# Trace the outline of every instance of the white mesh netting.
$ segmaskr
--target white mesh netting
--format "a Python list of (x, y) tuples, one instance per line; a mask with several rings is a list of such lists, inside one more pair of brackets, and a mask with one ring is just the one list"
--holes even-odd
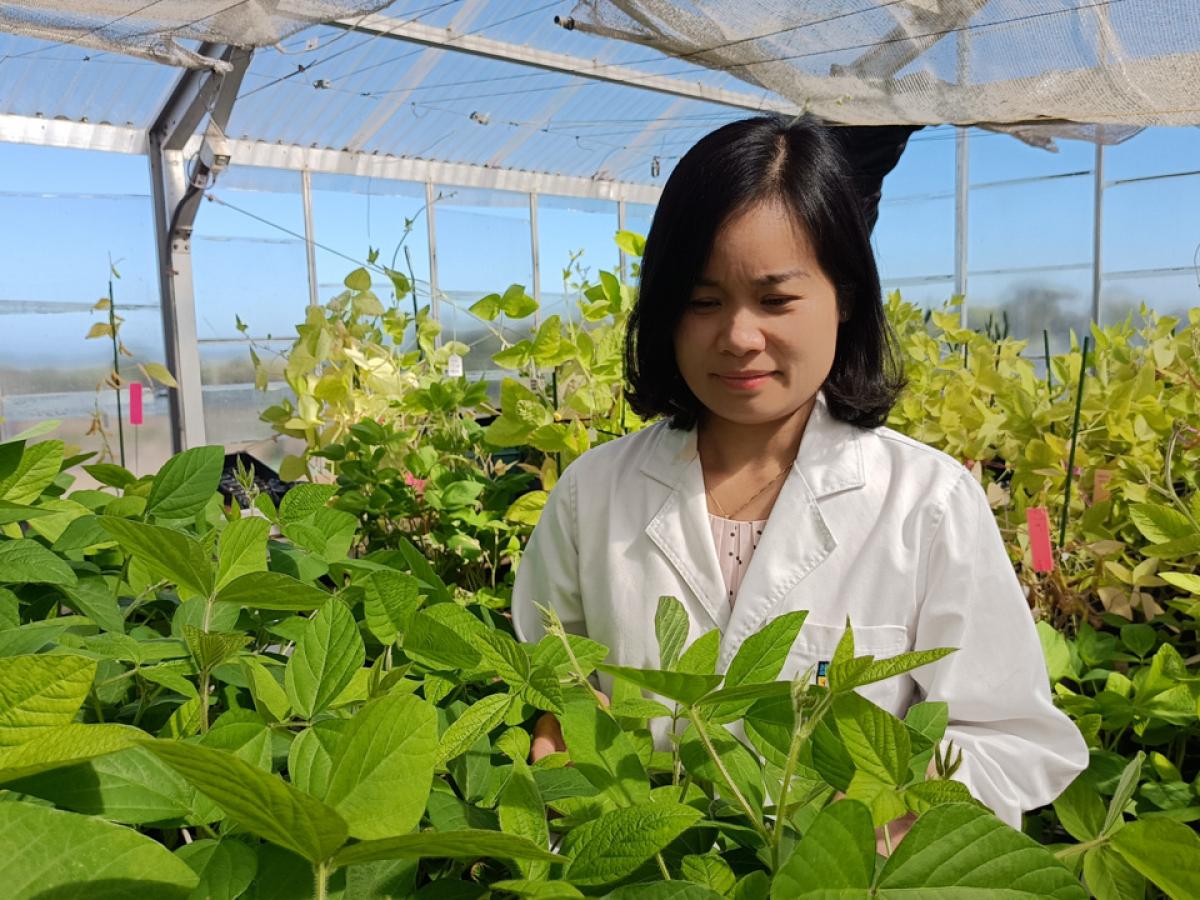
[(375, 12), (389, 5), (392, 0), (0, 0), (0, 30), (30, 37), (143, 57), (172, 65), (223, 70), (228, 64), (204, 56), (179, 43), (188, 40), (250, 47), (272, 45), (298, 31), (315, 24)]
[(827, 119), (848, 124), (983, 124), (1037, 142), (1038, 134), (1088, 138), (1106, 143), (1122, 139), (1141, 126), (1200, 124), (1200, 2), (1192, 0), (774, 0), (581, 0), (572, 12), (573, 25), (580, 30), (638, 43), (729, 74), (782, 96)]

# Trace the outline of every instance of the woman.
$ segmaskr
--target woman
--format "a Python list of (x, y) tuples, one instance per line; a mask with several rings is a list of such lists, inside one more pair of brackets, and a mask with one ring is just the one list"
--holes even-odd
[[(722, 670), (747, 637), (784, 611), (810, 610), (781, 678), (830, 659), (849, 616), (859, 653), (885, 657), (916, 648), (957, 647), (957, 652), (933, 665), (861, 689), (862, 694), (898, 716), (921, 698), (949, 704), (947, 739), (963, 752), (957, 779), (1007, 823), (1020, 828), (1022, 811), (1051, 802), (1088, 763), (1087, 748), (1076, 726), (1052, 704), (1039, 639), (984, 493), (964, 465), (883, 425), (904, 381), (880, 301), (879, 278), (857, 198), (830, 133), (811, 119), (763, 117), (731, 123), (704, 137), (685, 155), (665, 185), (646, 243), (638, 304), (631, 318), (626, 352), (629, 403), (642, 417), (665, 417), (645, 430), (592, 449), (567, 468), (553, 490), (519, 568), (511, 607), (517, 634), (528, 642), (543, 635), (535, 603), (552, 605), (568, 629), (609, 646), (609, 662), (645, 668), (659, 664), (653, 621), (658, 596), (676, 595), (690, 615), (690, 641), (712, 628), (720, 629)], [(534, 756), (563, 747), (553, 716), (539, 723)]]

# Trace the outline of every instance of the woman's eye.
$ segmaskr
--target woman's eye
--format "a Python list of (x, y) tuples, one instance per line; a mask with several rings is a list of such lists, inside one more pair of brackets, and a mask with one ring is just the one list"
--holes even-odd
[(714, 308), (717, 304), (717, 301), (710, 298), (693, 298), (688, 301), (689, 308), (699, 310)]
[(796, 298), (789, 296), (773, 296), (764, 298), (763, 303), (769, 306), (778, 307), (783, 306)]

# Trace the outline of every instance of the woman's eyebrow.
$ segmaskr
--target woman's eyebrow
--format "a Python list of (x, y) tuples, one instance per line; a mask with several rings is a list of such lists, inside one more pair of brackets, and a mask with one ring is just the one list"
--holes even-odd
[[(759, 285), (775, 285), (783, 283), (794, 278), (812, 278), (811, 273), (804, 269), (798, 268), (778, 273), (764, 274), (753, 279), (753, 283)], [(695, 280), (695, 287), (720, 287), (720, 280), (701, 276)]]

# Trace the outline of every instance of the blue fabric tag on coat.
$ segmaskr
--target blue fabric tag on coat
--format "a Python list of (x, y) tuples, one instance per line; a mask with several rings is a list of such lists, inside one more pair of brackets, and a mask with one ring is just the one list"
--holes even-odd
[(830, 661), (826, 660), (820, 660), (817, 665), (816, 684), (822, 687), (828, 687), (828, 679), (827, 674)]

